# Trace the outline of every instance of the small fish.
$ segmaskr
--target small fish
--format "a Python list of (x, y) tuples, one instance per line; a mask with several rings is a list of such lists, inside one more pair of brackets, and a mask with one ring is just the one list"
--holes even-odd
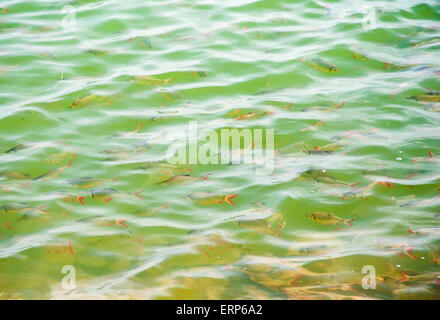
[(201, 70), (197, 71), (195, 71), (191, 72), (194, 77), (198, 78), (203, 77), (207, 77), (207, 73), (205, 71)]
[(65, 160), (65, 159), (70, 157), (72, 158), (76, 155), (73, 153), (65, 151), (58, 153), (54, 153), (44, 160), (45, 163), (52, 164), (59, 164)]
[(337, 185), (341, 186), (348, 185), (354, 185), (340, 180), (336, 178), (330, 174), (324, 169), (309, 169), (301, 173), (301, 175), (296, 179), (299, 180), (313, 180), (316, 182), (329, 185)]
[(263, 234), (268, 234), (278, 236), (280, 235), (280, 230), (284, 228), (286, 222), (285, 221), (283, 216), (280, 212), (276, 212), (273, 208), (267, 208), (265, 204), (261, 202), (254, 202), (248, 210), (244, 211), (244, 214), (237, 217), (235, 223), (242, 227), (252, 229), (257, 231)]
[(134, 41), (135, 41), (141, 45), (144, 48), (152, 49), (153, 47), (153, 45), (151, 41), (148, 37), (135, 37), (137, 38), (132, 38), (128, 39), (129, 42)]
[(21, 64), (16, 64), (16, 65), (0, 66), (0, 74), (4, 74), (12, 70), (17, 69), (20, 65)]
[(132, 136), (138, 133), (142, 127), (143, 126), (143, 122), (141, 122), (137, 128), (136, 130), (127, 132), (118, 133), (112, 136), (109, 137), (111, 138), (123, 138)]
[(430, 234), (435, 235), (436, 235), (440, 234), (440, 227), (434, 227), (430, 228), (424, 228), (416, 230), (412, 230), (410, 229), (407, 231), (411, 234), (410, 235), (422, 236)]
[(95, 94), (90, 94), (92, 95), (85, 96), (77, 99), (73, 101), (69, 108), (74, 109), (78, 109), (82, 108), (91, 103), (97, 98), (97, 95)]
[(356, 60), (357, 59), (364, 61), (369, 59), (369, 58), (366, 54), (359, 51), (355, 51), (353, 56)]
[(126, 222), (129, 220), (125, 219), (114, 219), (114, 220), (107, 217), (99, 216), (101, 215), (97, 215), (95, 216), (89, 217), (77, 220), (76, 222), (83, 223), (85, 223), (92, 222), (102, 226), (108, 226), (119, 225), (126, 229), (128, 228)]
[(437, 92), (432, 91), (422, 94), (410, 97), (407, 99), (411, 99), (422, 102), (439, 102), (440, 100), (440, 92)]
[(198, 204), (203, 205), (207, 205), (225, 203), (225, 202), (230, 204), (232, 205), (236, 204), (231, 201), (231, 200), (236, 197), (238, 196), (238, 194), (234, 194), (228, 195), (216, 193), (201, 192), (197, 192), (188, 195), (187, 198), (192, 201)]
[(8, 171), (6, 172), (2, 172), (0, 173), (0, 177), (4, 177), (11, 180), (27, 180), (31, 178), (29, 174), (23, 174), (18, 172), (12, 171)]
[(347, 226), (351, 226), (350, 222), (351, 222), (355, 220), (355, 218), (347, 219), (343, 219), (337, 216), (332, 213), (322, 212), (316, 212), (306, 215), (306, 217), (319, 223), (321, 223), (325, 225), (326, 226), (330, 223), (334, 224), (336, 227), (339, 223), (343, 223), (347, 225)]
[(93, 189), (88, 191), (88, 192), (93, 199), (98, 200), (105, 202), (110, 202), (113, 198), (118, 197), (134, 196), (142, 200), (144, 200), (144, 199), (140, 194), (145, 191), (144, 190), (134, 193), (129, 193), (121, 192), (117, 190), (110, 188), (106, 188), (102, 189)]
[(87, 53), (92, 54), (96, 56), (102, 56), (110, 54), (111, 52), (106, 50), (96, 49), (90, 49), (85, 51)]
[(96, 187), (107, 182), (116, 182), (119, 177), (120, 179), (120, 175), (116, 177), (111, 179), (107, 179), (90, 177), (86, 177), (73, 179), (69, 180), (69, 183), (74, 186), (80, 188), (87, 189)]
[(335, 106), (323, 105), (317, 105), (308, 107), (301, 110), (299, 111), (304, 112), (331, 112), (340, 108), (345, 104), (345, 101), (342, 102)]
[(185, 185), (199, 181), (204, 180), (206, 181), (208, 176), (212, 174), (208, 174), (204, 176), (200, 177), (195, 177), (189, 175), (189, 174), (185, 174), (183, 175), (179, 175), (170, 177), (170, 178), (156, 184), (163, 185)]
[(322, 126), (324, 125), (324, 121), (319, 121), (311, 125), (301, 129), (300, 131), (302, 132), (309, 131), (314, 131), (316, 130), (318, 126)]
[(440, 103), (433, 103), (429, 105), (423, 110), (426, 110), (436, 112), (440, 112)]
[(4, 152), (6, 153), (10, 153), (14, 152), (15, 153), (19, 151), (25, 150), (33, 147), (33, 145), (31, 144), (20, 144), (11, 148)]
[(39, 54), (44, 57), (54, 59), (56, 59), (56, 57), (52, 52), (46, 51), (39, 51)]
[(161, 85), (171, 84), (169, 83), (173, 80), (172, 78), (164, 79), (160, 79), (150, 76), (144, 75), (146, 76), (132, 76), (132, 80), (136, 81), (139, 84), (156, 85), (163, 84)]
[(403, 254), (405, 254), (412, 259), (417, 260), (419, 259), (411, 253), (414, 249), (412, 245), (405, 243), (404, 244), (400, 243), (384, 243), (380, 241), (376, 241), (376, 244), (379, 248), (387, 250), (391, 250), (396, 251), (399, 256), (403, 256)]
[(306, 153), (309, 155), (328, 155), (333, 153), (336, 151), (326, 148), (315, 147), (312, 149), (306, 150), (302, 150), (302, 152)]
[(151, 145), (147, 142), (146, 141), (141, 143), (134, 144), (133, 143), (131, 148), (117, 148), (107, 149), (103, 151), (99, 152), (102, 153), (109, 155), (108, 156), (106, 160), (111, 161), (121, 159), (126, 159), (135, 156), (135, 155), (144, 153), (150, 149), (151, 149)]
[(3, 205), (0, 209), (4, 211), (4, 213), (10, 214), (23, 213), (23, 214), (33, 212), (37, 210), (41, 211), (42, 212), (47, 213), (50, 211), (44, 210), (45, 205), (36, 208), (31, 206), (26, 203), (16, 203), (14, 204), (9, 204)]
[(76, 157), (76, 155), (75, 155), (73, 160), (70, 161), (67, 165), (53, 169), (33, 179), (34, 180), (46, 180), (51, 178), (55, 178), (64, 172), (67, 168), (71, 167), (72, 163), (75, 161)]
[(434, 38), (432, 39), (431, 39), (419, 42), (420, 43), (412, 43), (413, 48), (414, 47), (418, 47), (431, 44), (434, 43), (436, 43), (440, 41), (440, 38)]
[(336, 72), (340, 70), (339, 68), (327, 61), (323, 59), (312, 59), (313, 65), (312, 63), (311, 67), (315, 68), (320, 71), (332, 72)]
[(157, 94), (158, 94), (167, 100), (173, 102), (177, 101), (182, 99), (182, 97), (178, 92), (166, 91), (158, 91)]
[(160, 207), (153, 209), (149, 207), (145, 207), (138, 210), (133, 213), (134, 214), (138, 216), (142, 216), (143, 217), (147, 216), (151, 216), (162, 210), (167, 208), (167, 203), (169, 202), (167, 202)]
[(0, 191), (5, 192), (20, 192), (24, 190), (22, 189), (28, 187), (29, 182), (22, 184), (0, 184)]
[(325, 253), (328, 246), (324, 245), (310, 245), (312, 246), (308, 246), (294, 247), (290, 248), (287, 253), (289, 255), (321, 255)]
[(234, 119), (237, 120), (248, 120), (257, 119), (264, 116), (272, 115), (274, 113), (269, 111), (253, 112), (251, 111), (244, 114), (240, 114), (239, 116)]
[(411, 162), (414, 163), (422, 161), (426, 161), (428, 162), (432, 161), (436, 161), (436, 158), (433, 152), (429, 150), (428, 153), (429, 156), (427, 157), (421, 157), (413, 158)]
[(64, 202), (73, 202), (77, 201), (82, 204), (84, 205), (85, 204), (82, 200), (86, 197), (82, 196), (78, 196), (77, 194), (71, 192), (63, 191), (58, 191), (49, 193), (57, 196), (57, 198), (59, 198)]

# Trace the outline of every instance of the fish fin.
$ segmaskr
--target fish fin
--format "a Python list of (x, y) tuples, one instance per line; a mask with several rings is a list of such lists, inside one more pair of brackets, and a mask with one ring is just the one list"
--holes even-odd
[(238, 196), (238, 194), (231, 194), (233, 195), (229, 195), (225, 197), (225, 201), (230, 204), (233, 205), (235, 205), (235, 203), (234, 203), (230, 200)]
[(411, 254), (411, 252), (413, 249), (411, 248), (404, 251), (404, 253), (409, 257), (415, 260), (418, 260), (418, 258)]
[(143, 122), (142, 121), (136, 130), (135, 131), (137, 134), (142, 127), (143, 125)]
[(73, 257), (74, 253), (71, 247), (72, 241), (69, 241), (67, 245), (68, 250), (71, 255), (72, 255)]
[(298, 275), (292, 279), (289, 283), (289, 285), (294, 286), (296, 281), (299, 280), (302, 276), (302, 274)]
[(77, 155), (75, 154), (73, 154), (73, 159), (65, 166), (70, 167), (72, 164), (76, 159)]
[(209, 173), (201, 177), (201, 179), (207, 181), (209, 176), (213, 175), (211, 174), (213, 173)]
[(45, 213), (49, 213), (49, 211), (47, 210), (42, 209), (46, 207), (46, 205), (44, 205), (37, 208), (37, 210), (38, 210)]
[(128, 228), (128, 227), (125, 222), (128, 220), (125, 219), (117, 219), (116, 222), (116, 224), (118, 224), (124, 227), (124, 228)]
[(132, 194), (134, 195), (134, 196), (142, 200), (144, 200), (144, 199), (140, 194), (144, 192), (146, 190), (142, 190), (140, 191)]
[(399, 281), (400, 282), (408, 280), (408, 276), (403, 272), (400, 273), (402, 277)]
[(77, 199), (77, 201), (84, 205), (85, 203), (81, 200), (84, 199), (84, 196), (78, 196)]
[(355, 220), (355, 218), (351, 218), (351, 219), (344, 220), (343, 222), (348, 226), (352, 226), (353, 225), (349, 222), (351, 222)]
[(117, 176), (111, 179), (112, 182), (113, 180), (113, 182), (118, 180), (121, 176)]

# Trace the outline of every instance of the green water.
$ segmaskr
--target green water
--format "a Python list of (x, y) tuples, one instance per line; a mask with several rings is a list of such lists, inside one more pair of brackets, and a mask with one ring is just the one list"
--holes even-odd
[[(39, 1), (3, 0), (0, 15), (0, 299), (132, 298), (137, 299), (440, 299), (440, 248), (439, 96), (440, 4), (436, 1), (286, 1), (270, 0), (140, 1)], [(200, 129), (274, 129), (275, 168), (269, 175), (256, 175), (257, 164), (167, 164), (168, 134), (187, 129), (189, 121), (196, 121)], [(237, 196), (229, 203), (198, 204), (187, 197), (201, 191)], [(326, 225), (305, 216), (315, 212), (330, 212), (351, 224)], [(362, 288), (364, 266), (375, 267), (376, 290)], [(62, 287), (63, 266), (73, 266), (76, 272), (76, 287)], [(160, 182), (184, 173), (201, 179), (186, 178), (186, 184)], [(140, 80), (134, 76), (151, 76), (157, 80)], [(100, 198), (102, 188), (115, 189)]]

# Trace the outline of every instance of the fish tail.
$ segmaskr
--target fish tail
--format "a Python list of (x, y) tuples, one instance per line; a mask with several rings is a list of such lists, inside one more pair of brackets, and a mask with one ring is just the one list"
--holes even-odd
[(49, 213), (49, 211), (48, 210), (44, 210), (44, 208), (47, 206), (45, 205), (41, 206), (36, 209), (38, 210), (45, 213)]
[(345, 101), (342, 102), (336, 106), (335, 105), (335, 109), (338, 109), (342, 107), (345, 103)]
[(115, 222), (115, 223), (120, 225), (124, 227), (124, 228), (128, 228), (128, 226), (124, 223), (128, 220), (124, 219), (117, 219)]
[(56, 142), (65, 146), (67, 146), (67, 143), (65, 143), (67, 139), (63, 139)]
[(137, 134), (139, 132), (143, 125), (143, 122), (141, 122), (137, 129), (135, 131)]
[(418, 258), (414, 256), (411, 252), (412, 251), (415, 249), (411, 246), (410, 248), (404, 251), (405, 254), (411, 258), (415, 260), (418, 260)]
[(350, 187), (354, 188), (355, 186), (361, 184), (359, 183), (360, 182), (356, 183), (349, 184)]
[(431, 151), (429, 151), (429, 158), (433, 158), (434, 156), (433, 152)]
[(230, 204), (233, 205), (235, 205), (235, 203), (234, 203), (230, 200), (238, 196), (238, 194), (231, 194), (233, 195), (229, 195), (225, 197), (225, 201)]
[(168, 208), (167, 205), (169, 202), (170, 201), (165, 202), (159, 209), (164, 209)]
[(407, 231), (411, 234), (409, 235), (414, 235), (415, 233), (416, 232), (410, 229)]
[(85, 203), (81, 200), (84, 199), (84, 196), (78, 196), (77, 199), (77, 201), (84, 205)]
[(77, 155), (75, 154), (73, 154), (73, 159), (65, 166), (70, 167), (72, 164), (76, 159)]
[(355, 220), (355, 218), (351, 218), (351, 219), (344, 220), (343, 223), (344, 223), (348, 226), (353, 226), (351, 225), (353, 224), (349, 223)]
[(67, 245), (68, 250), (71, 255), (72, 255), (73, 257), (74, 253), (71, 246), (72, 245), (72, 241), (69, 241)]
[(408, 280), (408, 276), (403, 272), (400, 273), (402, 277), (399, 281), (400, 282), (402, 282)]
[(298, 281), (302, 276), (302, 274), (298, 275), (292, 279), (289, 283), (289, 285), (294, 286), (297, 280)]
[(209, 173), (201, 177), (201, 179), (207, 181), (209, 176), (213, 175), (211, 174), (213, 173)]
[(142, 200), (144, 200), (144, 199), (140, 194), (144, 192), (146, 190), (141, 190), (141, 191), (134, 193), (133, 192), (133, 196), (134, 196)]

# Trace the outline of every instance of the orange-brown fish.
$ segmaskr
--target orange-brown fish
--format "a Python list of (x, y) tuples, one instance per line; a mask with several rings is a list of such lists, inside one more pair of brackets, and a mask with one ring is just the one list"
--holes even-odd
[(88, 191), (88, 192), (93, 199), (98, 200), (105, 202), (110, 202), (113, 198), (118, 197), (134, 196), (142, 200), (144, 200), (144, 199), (140, 194), (145, 191), (144, 190), (134, 193), (129, 193), (123, 192), (110, 188), (106, 188), (102, 189), (93, 189)]
[(205, 205), (207, 205), (225, 203), (225, 202), (230, 204), (232, 205), (236, 204), (231, 201), (231, 200), (236, 197), (238, 196), (238, 194), (234, 194), (228, 195), (216, 193), (201, 192), (197, 192), (188, 195), (187, 198), (194, 202), (198, 204)]
[(132, 76), (132, 79), (138, 83), (139, 84), (154, 85), (158, 85), (160, 84), (165, 85), (170, 84), (170, 82), (174, 79), (170, 78), (166, 79), (161, 79), (150, 76)]
[(0, 207), (0, 210), (3, 210), (3, 212), (9, 214), (24, 213), (29, 213), (38, 210), (45, 213), (48, 213), (48, 211), (44, 209), (45, 205), (36, 208), (36, 207), (31, 206), (26, 203), (14, 203), (12, 204), (7, 204)]
[(355, 219), (356, 218), (344, 219), (343, 219), (337, 216), (332, 213), (324, 212), (314, 212), (310, 214), (305, 215), (307, 216), (306, 217), (317, 222), (325, 225), (326, 226), (330, 223), (335, 225), (336, 227), (339, 223), (343, 223), (347, 225), (347, 226), (351, 226), (350, 222), (354, 221)]
[(75, 155), (73, 160), (70, 161), (67, 165), (53, 169), (33, 179), (34, 180), (46, 180), (51, 178), (55, 178), (61, 174), (68, 168), (69, 168), (76, 158), (76, 155)]
[(170, 178), (156, 184), (163, 185), (185, 185), (199, 181), (206, 180), (204, 181), (208, 180), (207, 178), (210, 174), (200, 177), (195, 177), (188, 174), (183, 174), (185, 175), (179, 175), (170, 177)]
[(76, 187), (86, 189), (92, 188), (103, 184), (107, 182), (117, 182), (118, 178), (121, 176), (117, 176), (117, 177), (110, 179), (99, 178), (87, 177), (73, 179), (69, 180), (69, 183)]
[(4, 172), (0, 173), (0, 177), (4, 177), (11, 180), (26, 180), (31, 178), (29, 174), (24, 174), (19, 172), (11, 171), (6, 171), (8, 172)]

